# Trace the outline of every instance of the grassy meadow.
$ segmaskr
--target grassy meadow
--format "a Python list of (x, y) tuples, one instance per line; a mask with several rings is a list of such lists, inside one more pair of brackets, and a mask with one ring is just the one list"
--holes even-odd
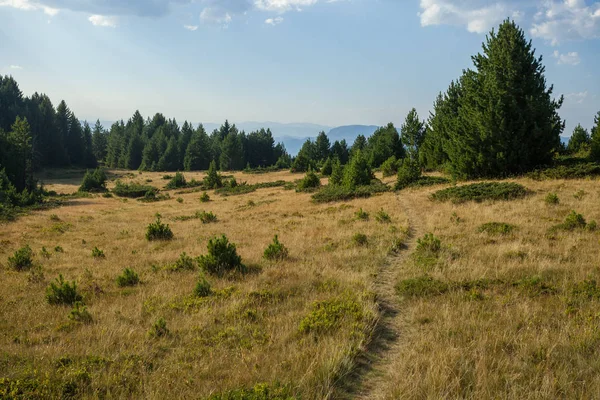
[[(88, 398), (339, 399), (512, 398), (517, 399), (600, 398), (600, 341), (599, 232), (592, 221), (600, 219), (600, 188), (596, 180), (513, 180), (528, 189), (526, 196), (514, 200), (453, 203), (432, 200), (431, 195), (449, 184), (384, 193), (369, 198), (322, 204), (311, 202), (311, 193), (298, 193), (280, 186), (234, 196), (222, 196), (209, 190), (210, 202), (199, 201), (203, 191), (188, 189), (164, 191), (163, 173), (111, 171), (109, 177), (135, 181), (158, 187), (171, 198), (149, 203), (98, 194), (67, 199), (62, 207), (33, 212), (1, 227), (0, 236), (0, 396), (22, 398)], [(183, 253), (193, 258), (206, 254), (208, 239), (224, 234), (235, 245), (248, 271), (224, 276), (203, 275), (211, 285), (210, 295), (201, 298), (193, 292), (201, 274), (195, 263), (189, 268), (174, 268)], [(78, 307), (48, 304), (45, 290), (59, 275), (75, 283), (84, 300)], [(61, 193), (75, 193), (82, 179), (82, 171), (48, 171), (42, 177), (48, 189)], [(173, 241), (147, 241), (144, 233), (158, 212), (174, 233)], [(302, 175), (288, 173), (248, 174), (234, 173), (238, 182), (259, 183), (298, 180)], [(23, 272), (10, 267), (9, 257), (26, 244), (34, 252), (34, 266)], [(276, 235), (289, 251), (287, 259), (267, 261), (262, 254)], [(140, 284), (120, 288), (116, 279), (127, 267), (139, 275)], [(573, 209), (585, 218), (585, 223), (563, 224)], [(195, 213), (214, 212), (218, 220), (204, 224)], [(202, 180), (202, 173), (185, 173), (186, 179)], [(383, 326), (389, 331), (385, 339), (380, 331)]]

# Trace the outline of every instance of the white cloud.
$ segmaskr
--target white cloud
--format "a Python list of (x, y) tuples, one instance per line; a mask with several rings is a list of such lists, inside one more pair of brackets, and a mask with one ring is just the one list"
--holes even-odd
[(218, 7), (207, 7), (202, 10), (200, 17), (201, 21), (205, 23), (211, 23), (221, 25), (227, 27), (232, 20), (232, 15), (225, 9)]
[(315, 5), (319, 0), (254, 0), (254, 4), (256, 8), (267, 11), (271, 11), (275, 12), (282, 13), (292, 10), (302, 11), (302, 7)]
[(588, 96), (588, 92), (587, 91), (583, 92), (566, 94), (565, 97), (567, 101), (572, 102), (578, 104), (582, 104), (587, 97)]
[(32, 1), (28, 0), (0, 0), (0, 6), (6, 6), (27, 11), (42, 10), (44, 11), (44, 13), (50, 16), (55, 16), (60, 11), (56, 8), (50, 7), (37, 2)]
[(279, 16), (278, 16), (274, 18), (269, 18), (265, 20), (265, 24), (274, 25), (272, 26), (277, 25), (283, 22), (283, 17)]
[(97, 15), (93, 15), (88, 18), (88, 20), (95, 26), (105, 27), (109, 27), (113, 28), (117, 27), (117, 21), (115, 17), (109, 16)]
[(588, 6), (584, 0), (567, 0), (561, 1), (551, 0), (547, 0), (542, 2), (540, 9), (536, 15), (531, 31), (532, 35), (549, 41), (553, 45), (557, 45), (566, 40), (589, 39), (600, 37), (600, 2), (596, 2)]
[(196, 25), (184, 25), (183, 28), (192, 31), (196, 31), (198, 28), (198, 26)]
[(23, 68), (22, 66), (18, 65), (10, 65), (9, 68), (11, 69), (18, 70), (22, 70)]
[(556, 58), (559, 65), (561, 64), (572, 65), (576, 65), (580, 64), (581, 60), (580, 56), (579, 56), (578, 52), (569, 52), (565, 54), (561, 54), (558, 50), (555, 50), (553, 54), (554, 58)]
[(450, 25), (465, 26), (468, 31), (481, 34), (488, 31), (504, 19), (509, 16), (515, 19), (519, 19), (523, 16), (523, 12), (518, 9), (513, 5), (503, 2), (492, 2), (488, 0), (420, 0), (420, 7), (422, 11), (418, 14), (423, 27), (435, 25)]

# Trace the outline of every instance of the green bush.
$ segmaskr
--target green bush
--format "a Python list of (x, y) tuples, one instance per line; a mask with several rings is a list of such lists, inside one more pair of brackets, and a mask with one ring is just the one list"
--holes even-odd
[(118, 180), (115, 186), (112, 190), (114, 194), (120, 197), (132, 198), (155, 197), (159, 190), (154, 187), (133, 182), (134, 183), (125, 184)]
[(207, 192), (203, 192), (203, 193), (200, 198), (200, 202), (205, 203), (210, 201), (210, 197)]
[(329, 180), (328, 184), (331, 185), (335, 186), (342, 185), (344, 173), (344, 167), (341, 163), (339, 159), (337, 157), (333, 160), (332, 165), (332, 171)]
[(369, 186), (348, 187), (340, 185), (333, 185), (331, 184), (324, 187), (312, 196), (313, 203), (322, 203), (344, 201), (360, 198), (368, 198), (375, 194), (387, 192), (391, 189), (387, 186), (379, 181), (374, 180)]
[(199, 220), (200, 219), (203, 224), (213, 223), (217, 222), (217, 218), (216, 215), (211, 212), (204, 212), (204, 211), (199, 214), (198, 215)]
[(146, 238), (148, 241), (163, 240), (170, 240), (174, 237), (173, 233), (168, 224), (161, 223), (161, 216), (157, 213), (156, 221), (148, 225), (146, 232)]
[(179, 172), (177, 172), (173, 178), (169, 181), (165, 187), (165, 189), (173, 189), (182, 188), (187, 186), (187, 182), (183, 174)]
[(356, 301), (351, 299), (337, 298), (313, 303), (311, 312), (301, 320), (299, 329), (301, 333), (309, 333), (322, 334), (330, 332), (338, 328), (344, 320), (349, 320), (353, 323), (359, 322), (363, 317), (363, 313), (361, 305)]
[(289, 253), (288, 249), (281, 243), (279, 242), (277, 234), (275, 235), (273, 241), (265, 250), (263, 255), (265, 259), (273, 261), (280, 261), (285, 259), (288, 257)]
[(15, 270), (20, 271), (28, 270), (34, 265), (33, 260), (33, 252), (29, 245), (25, 245), (25, 246), (17, 250), (12, 256), (8, 258), (8, 263), (9, 267)]
[(419, 254), (427, 256), (428, 255), (436, 255), (440, 252), (442, 248), (441, 244), (441, 240), (432, 233), (426, 233), (424, 237), (417, 240), (417, 246), (416, 250)]
[(421, 169), (417, 161), (408, 158), (400, 161), (400, 164), (398, 169), (397, 180), (395, 187), (396, 190), (400, 190), (405, 188), (413, 184), (418, 181), (421, 177)]
[(433, 200), (445, 202), (446, 201), (451, 201), (454, 203), (461, 203), (469, 201), (481, 202), (487, 200), (510, 200), (524, 198), (528, 193), (527, 189), (521, 185), (516, 183), (502, 182), (488, 182), (486, 183), (478, 183), (448, 188), (435, 192), (431, 197)]
[(380, 222), (381, 223), (391, 223), (391, 218), (388, 213), (387, 213), (382, 209), (378, 211), (375, 216), (376, 221)]
[(421, 276), (421, 277), (403, 280), (399, 282), (395, 289), (400, 296), (411, 297), (427, 297), (441, 295), (445, 293), (450, 289), (450, 285), (442, 281), (433, 278), (429, 276)]
[(506, 235), (512, 233), (516, 228), (516, 226), (509, 224), (505, 223), (493, 222), (489, 222), (491, 223), (486, 223), (478, 227), (478, 233), (486, 233), (490, 235)]
[(331, 176), (333, 169), (333, 162), (330, 156), (324, 162), (321, 168), (321, 174), (324, 176)]
[(107, 179), (104, 169), (98, 168), (93, 171), (86, 171), (81, 185), (79, 188), (79, 192), (102, 192), (106, 191), (106, 183)]
[(169, 270), (174, 272), (187, 271), (193, 271), (197, 269), (197, 264), (192, 257), (188, 256), (186, 252), (184, 252), (180, 254), (180, 257), (176, 261), (176, 262), (168, 267)]
[(195, 296), (200, 297), (207, 297), (211, 295), (212, 293), (211, 285), (210, 284), (204, 276), (203, 275), (199, 277), (199, 278), (194, 289), (194, 292)]
[(206, 188), (215, 189), (223, 187), (223, 183), (221, 175), (217, 172), (216, 160), (212, 160), (209, 166), (209, 169), (206, 176), (203, 181), (203, 183)]
[(587, 227), (587, 223), (583, 215), (579, 214), (575, 211), (571, 211), (569, 215), (565, 219), (565, 221), (561, 224), (554, 226), (553, 229), (558, 229), (568, 231), (573, 231), (577, 229), (583, 229)]
[(560, 202), (559, 198), (556, 193), (548, 193), (546, 197), (545, 198), (545, 202), (548, 204), (552, 205), (556, 205), (560, 203)]
[(399, 166), (399, 162), (395, 156), (393, 156), (389, 158), (381, 165), (381, 170), (383, 174), (383, 177), (387, 177), (395, 175), (398, 173)]
[(97, 247), (94, 247), (94, 249), (92, 249), (92, 257), (95, 258), (105, 258), (105, 256), (104, 252)]
[(92, 316), (88, 311), (86, 306), (80, 301), (75, 301), (73, 308), (70, 312), (68, 318), (73, 321), (85, 324), (90, 324), (93, 320)]
[(208, 251), (207, 255), (200, 256), (198, 259), (198, 263), (201, 269), (208, 273), (220, 276), (227, 272), (233, 271), (238, 272), (245, 272), (245, 267), (242, 263), (241, 257), (237, 253), (235, 244), (230, 243), (225, 235), (224, 235), (210, 239), (207, 247)]
[(149, 338), (157, 338), (161, 337), (168, 336), (170, 332), (169, 331), (166, 322), (163, 317), (155, 321), (155, 322), (151, 328), (148, 333)]
[(369, 213), (360, 208), (355, 214), (357, 220), (361, 220), (365, 221), (369, 220)]
[(358, 246), (366, 246), (368, 243), (368, 239), (366, 235), (361, 233), (355, 233), (352, 238), (353, 243)]
[(527, 177), (536, 180), (561, 179), (582, 179), (588, 177), (600, 176), (600, 164), (593, 162), (576, 162), (571, 165), (561, 165), (545, 169), (537, 170), (527, 174)]
[(360, 150), (359, 150), (354, 153), (349, 163), (344, 169), (344, 173), (342, 182), (342, 186), (349, 188), (353, 188), (361, 186), (368, 186), (374, 178), (374, 175), (370, 166), (366, 159)]
[(179, 197), (175, 200), (179, 203), (182, 204), (184, 201), (184, 199), (180, 197)]
[(304, 178), (298, 183), (297, 187), (297, 191), (311, 191), (320, 187), (321, 186), (321, 182), (319, 178), (312, 169), (309, 169)]
[(63, 276), (59, 275), (55, 282), (51, 282), (46, 291), (46, 299), (49, 304), (55, 305), (64, 304), (73, 305), (75, 302), (82, 301), (82, 297), (77, 290), (77, 286), (75, 282), (69, 283), (70, 282), (65, 282)]
[(135, 286), (139, 284), (140, 282), (139, 276), (136, 272), (129, 268), (125, 268), (121, 275), (117, 276), (116, 281), (117, 285), (120, 287)]

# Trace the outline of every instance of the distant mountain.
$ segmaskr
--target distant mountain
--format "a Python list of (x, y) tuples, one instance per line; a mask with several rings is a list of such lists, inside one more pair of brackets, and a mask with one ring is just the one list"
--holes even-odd
[(338, 140), (340, 141), (345, 139), (350, 147), (358, 135), (363, 135), (368, 138), (380, 127), (372, 125), (349, 125), (347, 126), (342, 126), (331, 129), (328, 133), (328, 136), (331, 142)]

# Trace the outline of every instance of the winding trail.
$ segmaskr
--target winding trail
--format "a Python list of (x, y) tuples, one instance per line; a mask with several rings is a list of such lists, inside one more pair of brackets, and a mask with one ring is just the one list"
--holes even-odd
[(395, 292), (398, 267), (402, 265), (415, 250), (417, 238), (421, 236), (423, 228), (420, 220), (414, 210), (411, 200), (400, 194), (396, 194), (398, 204), (405, 212), (408, 220), (409, 232), (402, 251), (399, 255), (390, 256), (387, 263), (379, 269), (373, 288), (377, 296), (377, 301), (380, 311), (380, 316), (370, 341), (366, 348), (355, 361), (356, 365), (352, 373), (344, 378), (333, 397), (337, 399), (362, 399), (366, 400), (383, 399), (385, 394), (383, 388), (387, 386), (386, 373), (400, 352), (400, 338), (403, 327), (403, 322), (399, 300)]

